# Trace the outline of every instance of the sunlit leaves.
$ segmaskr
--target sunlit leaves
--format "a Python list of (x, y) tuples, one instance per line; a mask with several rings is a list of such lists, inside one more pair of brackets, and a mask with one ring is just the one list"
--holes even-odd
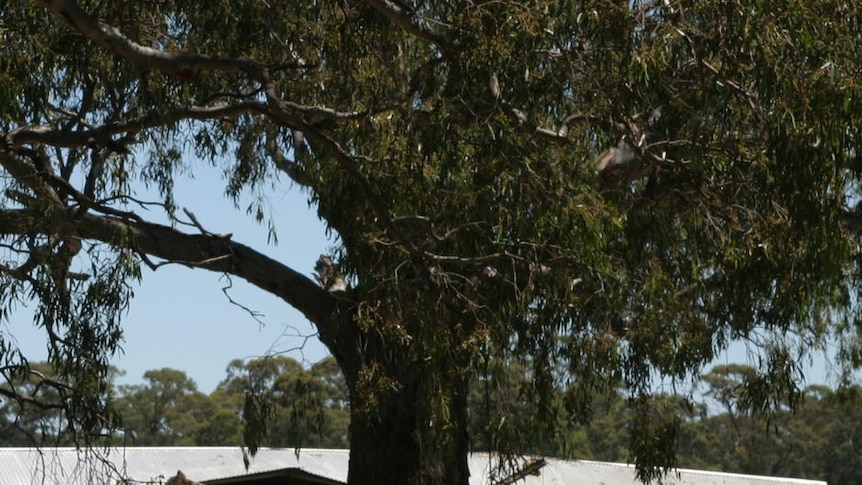
[[(538, 404), (536, 415), (550, 426), (562, 415), (585, 422), (591, 415), (591, 393), (621, 387), (636, 398), (635, 458), (647, 466), (668, 462), (678, 427), (673, 406), (649, 396), (657, 374), (678, 383), (694, 376), (736, 339), (762, 347), (762, 366), (744, 384), (748, 406), (765, 412), (794, 399), (797, 362), (832, 338), (849, 343), (845, 355), (858, 366), (854, 291), (858, 285), (858, 231), (849, 224), (858, 215), (859, 75), (858, 9), (849, 2), (829, 1), (821, 4), (684, 0), (677, 2), (415, 2), (403, 7), (408, 22), (362, 2), (219, 2), (211, 10), (178, 1), (88, 5), (95, 17), (115, 26), (154, 57), (186, 54), (211, 56), (193, 66), (149, 70), (61, 23), (47, 22), (32, 7), (18, 4), (0, 14), (4, 45), (14, 46), (19, 63), (0, 65), (0, 102), (7, 131), (21, 123), (46, 126), (69, 137), (93, 129), (94, 139), (15, 153), (51, 183), (50, 168), (71, 185), (88, 176), (100, 152), (121, 142), (141, 148), (103, 153), (110, 164), (94, 195), (101, 201), (133, 202), (135, 179), (151, 185), (172, 217), (174, 179), (188, 170), (213, 167), (223, 175), (224, 186), (212, 190), (235, 200), (251, 193), (250, 218), (266, 220), (263, 190), (280, 169), (306, 188), (328, 230), (338, 233), (337, 264), (352, 285), (332, 322), (321, 323), (321, 337), (339, 358), (354, 398), (354, 416), (376, 418), (404, 392), (422, 393), (411, 422), (438, 422), (423, 445), (449, 443), (446, 433), (458, 426), (460, 389), (484, 360), (527, 362), (525, 395)], [(93, 281), (64, 287), (44, 261), (29, 291), (44, 301), (38, 323), (98, 347), (92, 355), (76, 345), (60, 361), (99, 361), (116, 348), (124, 279), (140, 276), (132, 263), (113, 273), (104, 264), (116, 254), (94, 254)], [(320, 417), (316, 388), (299, 373), (283, 381), (274, 372), (264, 385), (249, 381), (248, 414), (258, 425), (279, 405), (290, 419)], [(633, 169), (608, 177), (596, 174), (593, 160), (610, 146), (632, 153)], [(35, 211), (44, 195), (21, 178), (9, 183), (9, 200)], [(310, 400), (287, 403), (265, 394), (279, 388), (301, 390)], [(12, 251), (34, 250), (49, 237), (14, 241)], [(17, 285), (3, 294), (3, 303), (13, 302), (29, 289)], [(244, 109), (208, 117), (201, 112), (240, 104)], [(569, 390), (561, 406), (550, 395), (561, 383)], [(251, 428), (250, 445), (260, 443), (264, 427)], [(46, 253), (59, 258), (59, 246), (47, 246)], [(11, 262), (4, 274), (21, 277)], [(58, 189), (61, 206), (71, 196)], [(206, 163), (187, 163), (192, 153)]]

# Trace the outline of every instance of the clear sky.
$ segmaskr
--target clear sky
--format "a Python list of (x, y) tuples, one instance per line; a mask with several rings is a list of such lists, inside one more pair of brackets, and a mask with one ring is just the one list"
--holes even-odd
[[(167, 367), (182, 370), (198, 384), (198, 389), (209, 394), (224, 377), (227, 364), (235, 358), (245, 358), (280, 352), (306, 363), (314, 363), (329, 354), (314, 336), (315, 330), (303, 316), (283, 301), (234, 277), (230, 282), (220, 274), (178, 265), (166, 265), (153, 272), (143, 265), (143, 281), (135, 287), (135, 294), (124, 322), (125, 341), (122, 353), (113, 359), (113, 364), (127, 373), (117, 382), (121, 384), (140, 383), (144, 371)], [(326, 236), (324, 226), (307, 203), (307, 195), (285, 177), (267, 194), (278, 237), (277, 245), (267, 243), (268, 227), (257, 223), (244, 213), (248, 200), (237, 209), (222, 195), (224, 184), (217, 169), (199, 164), (193, 180), (177, 180), (176, 197), (178, 208), (188, 208), (208, 231), (216, 233), (232, 233), (233, 240), (250, 246), (311, 277), (316, 259), (334, 244)], [(9, 328), (30, 360), (44, 360), (47, 356), (43, 331), (33, 327), (31, 314), (23, 308), (10, 318)], [(230, 298), (260, 315), (255, 316), (229, 301), (221, 289), (231, 284)], [(143, 217), (162, 222), (154, 213), (141, 213)]]
[[(144, 371), (167, 367), (183, 371), (197, 383), (200, 390), (209, 394), (224, 378), (227, 364), (235, 358), (251, 358), (273, 353), (282, 353), (307, 364), (317, 362), (329, 353), (314, 336), (315, 330), (303, 316), (281, 300), (237, 278), (228, 281), (221, 274), (170, 264), (153, 271), (143, 266), (143, 282), (136, 287), (130, 310), (124, 321), (125, 339), (122, 353), (113, 359), (113, 364), (127, 373), (118, 380), (119, 384), (140, 384)], [(266, 195), (277, 230), (278, 245), (267, 244), (268, 226), (258, 224), (245, 214), (246, 201), (237, 209), (222, 195), (224, 183), (220, 180), (219, 170), (199, 163), (194, 180), (178, 179), (176, 190), (177, 206), (191, 210), (206, 229), (215, 233), (232, 233), (233, 240), (253, 247), (311, 277), (316, 259), (334, 244), (325, 234), (325, 227), (307, 203), (307, 195), (285, 177)], [(45, 338), (41, 330), (33, 327), (31, 314), (20, 310), (10, 319), (9, 328), (30, 360), (37, 361), (46, 359)], [(716, 360), (716, 364), (741, 363), (754, 364), (755, 349), (737, 345)], [(805, 372), (808, 383), (833, 383), (825, 359), (815, 359)], [(221, 289), (231, 284), (230, 296), (234, 301), (259, 314), (255, 318), (246, 310), (230, 302)], [(153, 220), (162, 221), (152, 213)]]
[[(279, 351), (306, 363), (317, 362), (329, 353), (314, 336), (315, 330), (305, 317), (282, 300), (235, 277), (229, 280), (222, 274), (170, 264), (154, 272), (146, 269), (125, 325), (125, 354), (116, 360), (116, 366), (128, 372), (126, 378), (135, 382), (148, 369), (168, 367), (184, 371), (197, 382), (200, 390), (210, 393), (225, 376), (225, 368), (231, 359), (254, 357)], [(250, 246), (310, 277), (317, 258), (333, 244), (326, 238), (324, 225), (308, 207), (306, 194), (286, 180), (269, 197), (278, 237), (277, 245), (267, 243), (268, 227), (257, 223), (245, 213), (244, 205), (238, 211), (230, 201), (220, 197), (220, 187), (217, 180), (207, 182), (199, 178), (191, 184), (206, 183), (209, 191), (202, 193), (194, 187), (179, 187), (178, 205), (188, 207), (207, 230), (216, 233), (232, 233), (234, 240)], [(232, 303), (222, 290), (229, 285), (228, 294), (237, 304)]]

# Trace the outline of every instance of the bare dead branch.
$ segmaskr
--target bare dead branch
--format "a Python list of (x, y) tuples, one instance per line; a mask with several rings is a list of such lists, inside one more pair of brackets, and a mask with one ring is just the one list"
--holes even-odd
[(527, 461), (522, 468), (510, 476), (503, 479), (498, 482), (499, 485), (511, 485), (525, 478), (530, 475), (536, 476), (540, 475), (540, 470), (547, 464), (545, 458), (534, 458)]
[(323, 120), (349, 120), (361, 118), (393, 110), (403, 105), (403, 103), (399, 102), (388, 104), (374, 108), (354, 111), (340, 111), (324, 106), (314, 106), (304, 105), (288, 101), (284, 101), (284, 106), (296, 112)]
[(186, 208), (182, 208), (184, 212), (191, 222), (191, 224), (199, 230), (201, 234), (208, 236), (220, 237), (222, 238), (229, 239), (233, 236), (231, 233), (225, 234), (220, 234), (214, 233), (204, 228), (197, 218), (193, 212)]
[(264, 314), (249, 307), (237, 301), (231, 296), (230, 291), (233, 287), (233, 281), (229, 274), (223, 276), (227, 281), (226, 285), (221, 288), (222, 292), (230, 304), (231, 304), (239, 308), (246, 313), (262, 327), (266, 324), (265, 323), (262, 318), (266, 316)]

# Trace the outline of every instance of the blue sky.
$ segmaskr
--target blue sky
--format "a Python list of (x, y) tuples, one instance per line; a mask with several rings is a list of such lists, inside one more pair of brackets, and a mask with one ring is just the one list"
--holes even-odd
[[(197, 382), (199, 390), (210, 393), (224, 377), (227, 364), (235, 358), (251, 358), (278, 351), (306, 363), (317, 362), (329, 353), (314, 336), (315, 330), (303, 316), (281, 300), (235, 277), (230, 282), (221, 274), (174, 265), (166, 265), (153, 272), (144, 265), (142, 283), (135, 287), (135, 294), (124, 322), (125, 341), (122, 353), (113, 359), (113, 364), (127, 373), (117, 381), (121, 384), (140, 383), (144, 371), (168, 367), (184, 371)], [(266, 194), (278, 236), (278, 244), (267, 244), (268, 227), (257, 223), (244, 213), (248, 200), (237, 208), (222, 195), (224, 184), (219, 177), (218, 169), (198, 163), (194, 180), (182, 178), (177, 181), (176, 198), (178, 207), (190, 209), (206, 229), (215, 233), (232, 233), (233, 240), (251, 246), (309, 276), (319, 255), (326, 252), (334, 243), (326, 237), (324, 226), (307, 203), (307, 195), (284, 177), (277, 186)], [(47, 356), (42, 330), (33, 327), (31, 314), (20, 308), (7, 325), (30, 360), (44, 360)], [(228, 300), (221, 289), (232, 284), (229, 294), (234, 301), (259, 314), (255, 317)], [(153, 210), (153, 214), (142, 213), (143, 217), (162, 222)]]
[[(229, 280), (221, 274), (169, 264), (154, 272), (146, 269), (124, 326), (126, 342), (124, 355), (116, 360), (116, 366), (128, 372), (124, 380), (136, 382), (147, 369), (169, 367), (184, 371), (197, 382), (200, 390), (210, 393), (225, 376), (224, 370), (231, 359), (253, 357), (278, 352), (308, 363), (317, 362), (328, 353), (315, 337), (312, 325), (298, 312), (281, 300), (235, 277)], [(307, 206), (306, 195), (284, 182), (284, 188), (271, 194), (273, 218), (277, 226), (278, 244), (267, 243), (268, 226), (258, 224), (227, 200), (210, 197), (185, 204), (207, 230), (217, 233), (232, 233), (234, 240), (250, 246), (309, 276), (318, 257), (333, 244), (326, 239), (324, 226)], [(237, 304), (232, 304), (222, 290), (229, 286), (228, 294)], [(209, 184), (209, 189), (219, 194), (218, 185)], [(182, 196), (178, 190), (178, 201), (182, 205)]]

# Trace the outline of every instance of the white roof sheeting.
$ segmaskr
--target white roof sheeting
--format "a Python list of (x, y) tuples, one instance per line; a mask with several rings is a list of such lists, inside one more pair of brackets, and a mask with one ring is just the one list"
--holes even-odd
[[(0, 485), (48, 485), (61, 484), (78, 485), (101, 484), (162, 484), (180, 469), (191, 480), (204, 481), (289, 468), (299, 468), (308, 473), (338, 481), (346, 482), (349, 455), (347, 450), (302, 449), (297, 456), (295, 449), (260, 449), (248, 469), (244, 468), (241, 449), (234, 447), (131, 447), (110, 450), (102, 461), (97, 458), (97, 453), (66, 448), (37, 450), (28, 448), (0, 448)], [(529, 475), (515, 483), (519, 485), (637, 485), (634, 466), (623, 464), (547, 458), (538, 475)], [(681, 469), (668, 475), (662, 482), (667, 485), (827, 485), (822, 481), (767, 477)], [(471, 485), (489, 485), (491, 473), (498, 461), (485, 453), (470, 454)]]
[(81, 451), (69, 448), (37, 450), (28, 448), (0, 448), (0, 485), (42, 485), (67, 484), (71, 485), (114, 484), (125, 481), (130, 484), (162, 484), (180, 470), (191, 480), (203, 481), (290, 468), (300, 468), (309, 473), (340, 481), (346, 481), (348, 456), (347, 450), (326, 450), (302, 449), (298, 456), (293, 449), (260, 449), (246, 470), (243, 463), (242, 452), (239, 447), (130, 447), (107, 450)]
[[(580, 460), (568, 460), (545, 458), (546, 465), (539, 469), (539, 475), (528, 475), (522, 480), (517, 481), (514, 485), (640, 485), (644, 483), (636, 479), (635, 466), (626, 464)], [(760, 476), (724, 473), (720, 472), (681, 469), (668, 473), (662, 480), (662, 485), (826, 485), (825, 481)], [(471, 485), (488, 485), (492, 482), (488, 478), (489, 472), (497, 462), (489, 461), (487, 454), (473, 454), (470, 459)]]

